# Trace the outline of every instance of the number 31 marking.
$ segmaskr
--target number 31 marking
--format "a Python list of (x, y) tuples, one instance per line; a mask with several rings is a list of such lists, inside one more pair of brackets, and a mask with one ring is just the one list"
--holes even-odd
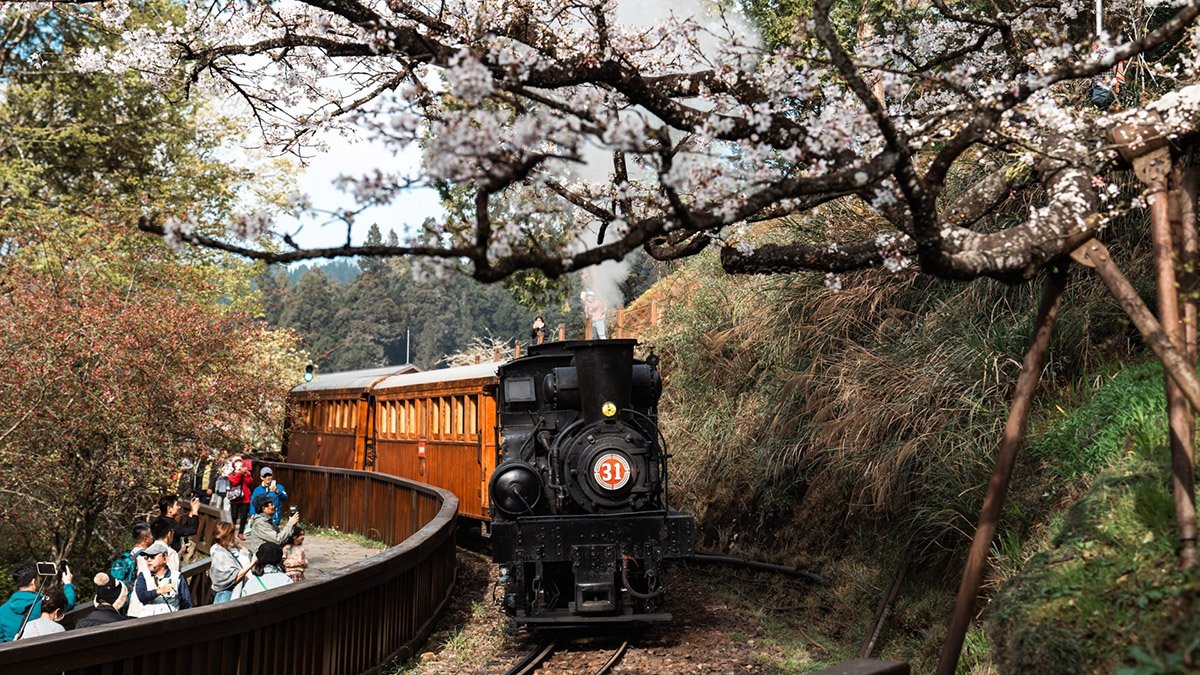
[(609, 490), (616, 490), (626, 485), (629, 479), (630, 469), (628, 462), (623, 456), (613, 453), (608, 453), (599, 458), (593, 466), (593, 476), (597, 483), (602, 487)]

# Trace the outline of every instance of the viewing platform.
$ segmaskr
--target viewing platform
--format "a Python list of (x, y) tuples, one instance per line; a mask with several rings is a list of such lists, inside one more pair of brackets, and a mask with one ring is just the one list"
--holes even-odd
[[(425, 640), (454, 586), (456, 565), (455, 534), (458, 500), (447, 491), (378, 473), (278, 463), (274, 473), (288, 487), (293, 502), (302, 506), (305, 526), (328, 527), (385, 542), (389, 547), (352, 564), (339, 566), (347, 552), (334, 556), (322, 550), (330, 541), (316, 541), (310, 556), (310, 579), (213, 607), (207, 558), (183, 568), (196, 607), (184, 611), (60, 633), (56, 635), (0, 645), (0, 671), (7, 675), (59, 673), (145, 675), (162, 673), (323, 674), (368, 672), (392, 659), (411, 655)], [(210, 537), (203, 526), (197, 537)]]

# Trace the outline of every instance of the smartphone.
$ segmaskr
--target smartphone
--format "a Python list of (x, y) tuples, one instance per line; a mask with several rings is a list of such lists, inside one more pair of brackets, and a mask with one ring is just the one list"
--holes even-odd
[(57, 573), (57, 565), (53, 562), (37, 562), (36, 565), (37, 574), (40, 576), (55, 576)]

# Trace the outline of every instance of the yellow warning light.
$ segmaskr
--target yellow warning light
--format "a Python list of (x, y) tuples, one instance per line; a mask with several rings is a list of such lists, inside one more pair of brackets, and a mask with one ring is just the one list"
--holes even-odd
[(605, 417), (613, 417), (617, 412), (617, 408), (615, 404), (611, 402), (605, 402), (602, 406), (602, 412)]

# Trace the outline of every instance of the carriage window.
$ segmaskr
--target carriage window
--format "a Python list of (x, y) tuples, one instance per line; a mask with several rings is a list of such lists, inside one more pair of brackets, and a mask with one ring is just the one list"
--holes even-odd
[(473, 394), (466, 397), (465, 405), (466, 411), (466, 433), (470, 436), (474, 437), (478, 434), (477, 400)]
[(447, 430), (444, 417), (447, 410), (446, 403), (444, 398), (437, 398), (435, 401), (434, 426), (434, 433), (440, 436), (445, 434)]
[(464, 434), (464, 396), (455, 396), (453, 399), (454, 406), (453, 413), (454, 434), (460, 436)]
[(451, 406), (450, 399), (444, 397), (440, 399), (440, 411), (441, 415), (440, 424), (440, 432), (444, 435), (449, 435), (452, 433), (451, 414)]

